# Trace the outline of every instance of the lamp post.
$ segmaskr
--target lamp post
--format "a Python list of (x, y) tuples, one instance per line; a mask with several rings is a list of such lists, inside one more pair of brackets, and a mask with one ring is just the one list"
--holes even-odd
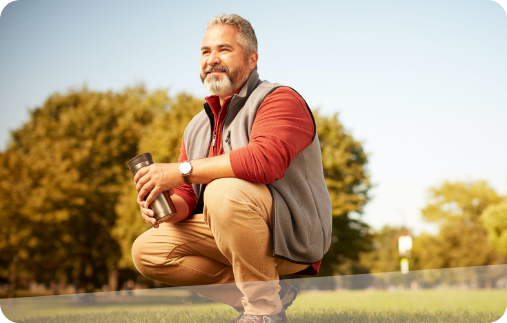
[(409, 271), (409, 261), (408, 256), (409, 258), (411, 254), (412, 244), (412, 237), (409, 235), (403, 235), (398, 238), (398, 248), (401, 259), (400, 262), (400, 269), (403, 276), (403, 280), (404, 288), (408, 290), (408, 278), (406, 275)]

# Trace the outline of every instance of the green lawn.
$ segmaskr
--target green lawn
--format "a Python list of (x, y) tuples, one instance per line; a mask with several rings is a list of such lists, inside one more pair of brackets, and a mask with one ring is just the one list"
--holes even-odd
[[(287, 312), (289, 322), (421, 322), (493, 322), (501, 317), (507, 306), (507, 291), (501, 290), (440, 290), (400, 291), (396, 292), (380, 291), (366, 291), (302, 292)], [(205, 323), (210, 322), (221, 322), (237, 317), (236, 312), (224, 305), (213, 303), (172, 305), (150, 304), (150, 302), (142, 304), (98, 303), (93, 306), (79, 306), (79, 304), (51, 304), (50, 302), (29, 308), (10, 309), (2, 305), (2, 310), (7, 317), (16, 322), (72, 322), (130, 322), (134, 323), (185, 322)]]
[(425, 290), (415, 290), (391, 292), (374, 290), (372, 291), (349, 291), (351, 290), (330, 292), (305, 293), (296, 299), (294, 306), (300, 309), (317, 308), (321, 309), (330, 308), (337, 310), (343, 307), (356, 309), (381, 310), (400, 310), (415, 311), (419, 310), (446, 311), (459, 309), (475, 312), (479, 311), (484, 312), (497, 312), (503, 314), (507, 307), (507, 290), (471, 290), (427, 289)]
[[(422, 311), (397, 311), (387, 310), (383, 311), (346, 309), (335, 311), (331, 309), (323, 310), (316, 309), (308, 310), (291, 310), (287, 314), (290, 323), (302, 323), (317, 322), (322, 323), (345, 322), (435, 322), (455, 323), (460, 322), (487, 323), (495, 321), (500, 317), (496, 314), (485, 312), (451, 311), (438, 311), (434, 312)], [(177, 322), (200, 323), (223, 323), (236, 317), (233, 311), (216, 309), (193, 309), (186, 309), (171, 310), (165, 309), (112, 311), (104, 313), (84, 314), (75, 314), (63, 316), (42, 317), (17, 321), (28, 323), (70, 323), (93, 322), (102, 323), (106, 322), (113, 323), (154, 323)]]

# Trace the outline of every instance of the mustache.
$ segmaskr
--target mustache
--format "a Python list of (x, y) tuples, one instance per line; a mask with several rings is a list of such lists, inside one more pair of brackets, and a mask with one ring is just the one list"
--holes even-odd
[(225, 72), (228, 76), (229, 71), (227, 67), (220, 65), (208, 65), (203, 71), (205, 75), (209, 74), (211, 71), (212, 70), (217, 70)]

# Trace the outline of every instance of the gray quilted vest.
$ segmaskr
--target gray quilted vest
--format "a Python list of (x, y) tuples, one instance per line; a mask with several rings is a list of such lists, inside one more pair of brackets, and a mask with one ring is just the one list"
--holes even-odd
[[(316, 131), (312, 143), (293, 159), (283, 177), (267, 185), (271, 192), (273, 200), (273, 256), (282, 258), (299, 264), (311, 264), (321, 260), (329, 248), (331, 240), (332, 224), (332, 210), (330, 198), (324, 178), (319, 140)], [(222, 143), (225, 153), (246, 146), (249, 142), (250, 132), (258, 109), (264, 100), (266, 96), (282, 85), (259, 80), (258, 72), (254, 70), (241, 90), (231, 98), (222, 130)], [(204, 109), (191, 120), (184, 133), (184, 141), (188, 160), (198, 159), (207, 157), (211, 141), (214, 117), (209, 106), (205, 102)], [(204, 184), (193, 184), (193, 189), (201, 202), (201, 194)], [(203, 212), (199, 203), (193, 213)], [(225, 135), (230, 133), (229, 141), (225, 142)]]

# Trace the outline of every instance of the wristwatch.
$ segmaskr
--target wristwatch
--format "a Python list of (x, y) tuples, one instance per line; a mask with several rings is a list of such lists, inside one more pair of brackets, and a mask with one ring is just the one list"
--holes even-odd
[(192, 170), (192, 166), (190, 162), (191, 161), (184, 161), (180, 163), (179, 170), (183, 178), (184, 183), (187, 184), (192, 184), (191, 180), (190, 179), (190, 174)]

